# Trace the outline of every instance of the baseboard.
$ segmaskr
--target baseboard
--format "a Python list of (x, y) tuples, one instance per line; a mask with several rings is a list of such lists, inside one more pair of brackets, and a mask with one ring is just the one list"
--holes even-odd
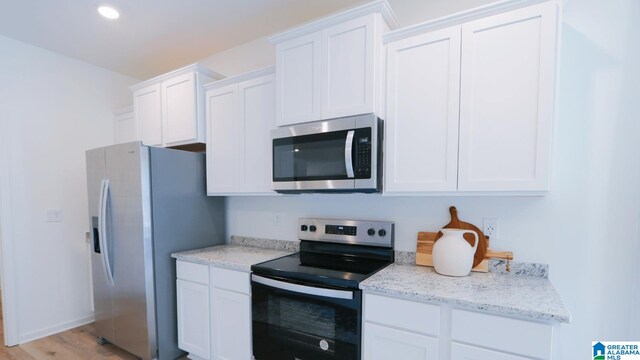
[(80, 318), (55, 325), (34, 331), (25, 334), (19, 335), (19, 344), (22, 344), (45, 337), (80, 326), (85, 325), (94, 321), (94, 313), (89, 314)]

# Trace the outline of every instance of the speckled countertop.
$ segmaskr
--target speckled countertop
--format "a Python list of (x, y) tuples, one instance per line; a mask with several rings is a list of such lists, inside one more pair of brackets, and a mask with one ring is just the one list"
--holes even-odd
[(360, 288), (366, 291), (395, 296), (417, 301), (433, 303), (444, 303), (460, 308), (483, 311), (509, 316), (564, 323), (570, 322), (571, 317), (551, 283), (547, 278), (530, 276), (514, 275), (505, 275), (494, 273), (473, 273), (465, 277), (451, 277), (439, 275), (431, 267), (392, 264), (367, 279), (360, 284)]
[(208, 265), (212, 265), (235, 270), (250, 272), (251, 265), (291, 254), (296, 251), (279, 250), (267, 248), (242, 245), (219, 245), (205, 248), (181, 252), (172, 254), (172, 257), (181, 260)]

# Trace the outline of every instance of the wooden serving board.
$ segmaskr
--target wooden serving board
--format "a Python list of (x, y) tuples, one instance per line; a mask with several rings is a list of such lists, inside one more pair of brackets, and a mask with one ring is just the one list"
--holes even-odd
[[(417, 240), (416, 263), (418, 265), (429, 266), (433, 266), (432, 255), (433, 246), (436, 240), (438, 233), (436, 232), (419, 232)], [(487, 257), (476, 266), (472, 268), (472, 271), (481, 272), (488, 272), (489, 268), (489, 262)], [(488, 245), (488, 238), (487, 240), (487, 247)]]

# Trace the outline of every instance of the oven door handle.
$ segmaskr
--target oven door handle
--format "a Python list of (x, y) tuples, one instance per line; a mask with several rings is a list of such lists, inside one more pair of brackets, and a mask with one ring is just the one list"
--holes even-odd
[(280, 281), (252, 274), (251, 277), (252, 281), (271, 287), (293, 292), (330, 298), (346, 299), (353, 300), (353, 292), (345, 290), (336, 290), (302, 285)]

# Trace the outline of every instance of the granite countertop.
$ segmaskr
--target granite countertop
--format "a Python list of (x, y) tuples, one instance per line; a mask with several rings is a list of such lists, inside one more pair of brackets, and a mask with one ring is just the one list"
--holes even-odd
[(392, 264), (367, 279), (360, 284), (360, 288), (367, 292), (390, 295), (423, 302), (449, 304), (459, 308), (484, 311), (509, 316), (564, 323), (569, 323), (571, 319), (570, 314), (566, 308), (549, 280), (543, 277), (516, 275), (506, 275), (495, 273), (479, 273), (473, 272), (467, 277), (450, 277), (437, 274), (431, 267), (408, 265)]
[(288, 255), (295, 251), (270, 249), (270, 248), (231, 244), (233, 245), (222, 245), (175, 253), (171, 256), (179, 260), (210, 265), (247, 272), (250, 272), (251, 265)]

